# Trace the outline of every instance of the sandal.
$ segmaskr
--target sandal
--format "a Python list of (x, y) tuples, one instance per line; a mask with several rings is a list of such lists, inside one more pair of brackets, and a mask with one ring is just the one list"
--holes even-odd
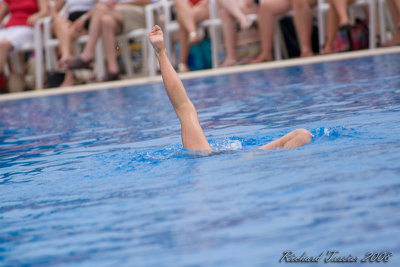
[(72, 70), (77, 69), (92, 69), (92, 67), (93, 59), (86, 61), (79, 57), (67, 63), (67, 68)]
[(353, 26), (350, 24), (344, 24), (339, 27), (339, 31), (344, 32), (347, 36), (349, 43), (349, 50), (352, 51), (354, 50), (353, 45), (351, 30), (353, 29)]
[(119, 72), (114, 73), (110, 72), (107, 72), (103, 79), (100, 81), (103, 82), (112, 81), (119, 80)]

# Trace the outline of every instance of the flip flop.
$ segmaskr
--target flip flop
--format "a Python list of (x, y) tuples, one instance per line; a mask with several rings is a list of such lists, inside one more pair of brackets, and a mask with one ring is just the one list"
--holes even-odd
[(110, 72), (107, 72), (103, 79), (100, 81), (104, 82), (111, 81), (119, 80), (119, 72), (114, 73)]
[(67, 63), (67, 68), (72, 70), (79, 69), (92, 69), (92, 67), (93, 59), (88, 61), (86, 61), (78, 57), (79, 58), (74, 59)]

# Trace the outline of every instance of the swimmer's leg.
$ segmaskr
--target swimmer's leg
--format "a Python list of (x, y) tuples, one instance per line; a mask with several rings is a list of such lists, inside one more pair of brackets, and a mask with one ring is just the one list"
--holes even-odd
[(308, 130), (302, 129), (297, 129), (282, 137), (263, 146), (259, 148), (261, 149), (278, 148), (297, 148), (306, 144), (310, 143), (312, 139), (312, 135)]
[(164, 47), (163, 33), (160, 27), (156, 25), (148, 35), (150, 41), (154, 48), (160, 65), (162, 77), (167, 94), (181, 123), (181, 135), (183, 146), (184, 148), (194, 150), (211, 150), (211, 148), (200, 125), (196, 110), (189, 98), (183, 85), (176, 72), (172, 66), (169, 60), (165, 46)]

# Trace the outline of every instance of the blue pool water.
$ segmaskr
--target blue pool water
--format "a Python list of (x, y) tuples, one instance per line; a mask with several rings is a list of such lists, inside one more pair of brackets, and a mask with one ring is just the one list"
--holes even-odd
[[(36, 265), (65, 266), (286, 266), (279, 262), (283, 252), (290, 250), (299, 257), (305, 251), (309, 257), (331, 250), (340, 251), (340, 256), (358, 256), (358, 263), (348, 266), (367, 265), (359, 262), (367, 252), (390, 252), (394, 254), (384, 266), (400, 266), (400, 55), (395, 54), (327, 63), (195, 79), (183, 81), (198, 111), (200, 120), (214, 150), (225, 152), (204, 157), (182, 149), (180, 138), (180, 126), (161, 84), (156, 84), (91, 92), (0, 102), (0, 266)], [(313, 142), (299, 149), (260, 151), (258, 147), (296, 128), (306, 128), (314, 134)]]

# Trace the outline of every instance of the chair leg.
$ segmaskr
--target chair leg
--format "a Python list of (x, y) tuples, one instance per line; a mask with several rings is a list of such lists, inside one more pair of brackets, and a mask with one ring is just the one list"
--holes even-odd
[(35, 54), (35, 85), (36, 89), (42, 89), (44, 85), (43, 78), (43, 57), (42, 42), (42, 38), (41, 33), (40, 26), (37, 22), (37, 24), (35, 24), (34, 46)]
[(372, 49), (376, 48), (376, 9), (375, 0), (369, 0), (370, 15), (369, 30), (369, 48)]
[(149, 49), (148, 48), (148, 44), (146, 36), (144, 36), (141, 38), (142, 50), (141, 48), (142, 58), (142, 73), (144, 74), (148, 73), (149, 68), (149, 64), (150, 64), (149, 60), (146, 60), (150, 57), (148, 57), (148, 53)]
[(128, 77), (132, 77), (133, 75), (132, 62), (131, 57), (131, 53), (128, 41), (126, 38), (121, 38), (119, 39), (121, 46), (122, 56), (124, 63), (126, 73)]
[(96, 45), (95, 58), (95, 68), (97, 79), (100, 79), (104, 77), (105, 75), (105, 61), (103, 52), (103, 48), (101, 40), (99, 40)]
[(211, 26), (210, 29), (211, 44), (212, 54), (212, 68), (218, 68), (219, 63), (218, 60), (218, 47), (217, 32), (216, 26)]
[(318, 6), (318, 28), (319, 47), (320, 51), (323, 51), (325, 40), (325, 33), (326, 25), (325, 16), (326, 11), (322, 5), (321, 3), (321, 6)]
[(282, 60), (281, 47), (280, 36), (280, 29), (279, 22), (280, 18), (279, 18), (275, 20), (275, 24), (276, 30), (274, 36), (274, 54), (275, 60)]
[(382, 0), (378, 0), (378, 7), (380, 26), (380, 32), (381, 42), (384, 43), (387, 41), (386, 27), (386, 23), (384, 9), (385, 8), (384, 3)]
[[(154, 76), (156, 75), (156, 66), (155, 59), (156, 61), (155, 54), (154, 50), (150, 47), (150, 50), (148, 47), (148, 54), (149, 70), (149, 76), (153, 77)], [(150, 45), (149, 42), (148, 45)]]

